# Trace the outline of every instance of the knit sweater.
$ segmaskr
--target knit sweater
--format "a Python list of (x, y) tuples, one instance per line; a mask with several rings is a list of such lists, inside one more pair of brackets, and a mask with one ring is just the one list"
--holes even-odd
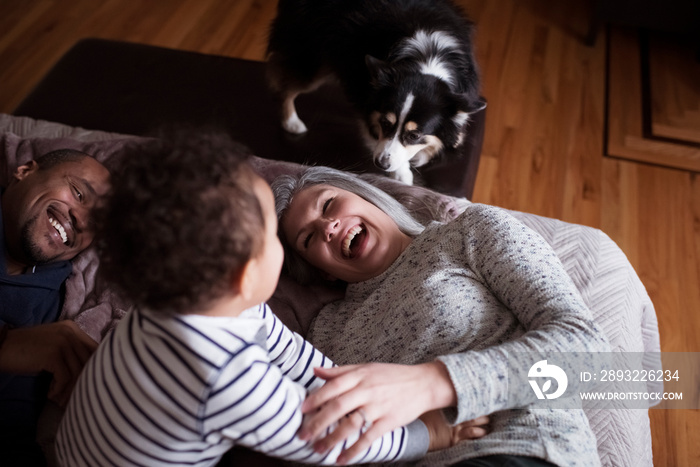
[(367, 281), (349, 285), (344, 299), (325, 306), (312, 324), (309, 340), (339, 365), (370, 361), (415, 364), (439, 359), (446, 365), (458, 397), (457, 408), (445, 411), (452, 422), (460, 422), (490, 413), (493, 432), (481, 439), (462, 443), (450, 449), (428, 454), (419, 465), (448, 465), (459, 460), (494, 454), (509, 454), (539, 457), (561, 466), (600, 466), (594, 437), (582, 409), (532, 408), (537, 399), (535, 392), (520, 382), (511, 381), (514, 367), (527, 371), (534, 363), (532, 353), (571, 352), (609, 352), (607, 340), (592, 319), (591, 313), (552, 249), (541, 236), (499, 208), (474, 204), (451, 223), (429, 225), (384, 273)]

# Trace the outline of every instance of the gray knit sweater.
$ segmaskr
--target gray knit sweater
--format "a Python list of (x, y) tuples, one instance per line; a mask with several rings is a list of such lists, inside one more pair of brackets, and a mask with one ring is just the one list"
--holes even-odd
[(309, 340), (340, 365), (372, 361), (412, 364), (440, 359), (447, 367), (458, 396), (458, 407), (446, 414), (455, 423), (490, 413), (493, 431), (486, 437), (426, 456), (419, 465), (448, 465), (459, 460), (493, 454), (512, 454), (538, 457), (562, 466), (600, 466), (595, 438), (581, 409), (535, 409), (529, 405), (537, 401), (535, 393), (520, 381), (518, 388), (510, 387), (512, 368), (530, 369), (533, 352), (609, 352), (607, 341), (551, 247), (536, 233), (499, 208), (476, 204), (471, 206), (458, 218), (447, 224), (434, 223), (415, 239), (389, 269), (379, 276), (364, 282), (349, 285), (344, 299), (325, 306), (312, 325)]

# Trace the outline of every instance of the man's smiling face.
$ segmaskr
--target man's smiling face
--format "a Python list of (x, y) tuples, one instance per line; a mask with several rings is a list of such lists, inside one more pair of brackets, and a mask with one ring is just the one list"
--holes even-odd
[(71, 259), (90, 245), (94, 236), (94, 227), (92, 221), (92, 211), (109, 188), (109, 173), (104, 166), (89, 156), (76, 161), (65, 161), (42, 171), (34, 161), (19, 168), (15, 173), (13, 182), (3, 195), (3, 215), (7, 250), (14, 261), (26, 265), (40, 264)]

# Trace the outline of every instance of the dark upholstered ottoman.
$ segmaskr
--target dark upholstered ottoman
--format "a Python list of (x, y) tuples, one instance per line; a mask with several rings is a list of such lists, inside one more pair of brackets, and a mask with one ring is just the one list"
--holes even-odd
[[(366, 171), (377, 172), (366, 149), (360, 140), (356, 114), (345, 100), (339, 87), (330, 85), (297, 99), (298, 113), (310, 129), (307, 134), (296, 137), (281, 130), (277, 103), (266, 86), (265, 63), (131, 43), (85, 38), (67, 52), (27, 98), (15, 109), (14, 114), (93, 129), (137, 135), (146, 134), (163, 124), (213, 125), (230, 133), (233, 137), (249, 146), (260, 157), (329, 166), (357, 172)], [(471, 197), (477, 171), (484, 130), (485, 110), (473, 116), (466, 143), (442, 159), (422, 168), (416, 182), (450, 195)]]

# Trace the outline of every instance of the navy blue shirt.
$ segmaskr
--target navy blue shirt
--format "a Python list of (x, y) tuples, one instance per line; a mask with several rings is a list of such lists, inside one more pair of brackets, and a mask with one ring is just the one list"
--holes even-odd
[[(28, 327), (57, 321), (63, 301), (64, 283), (71, 271), (71, 263), (67, 261), (38, 266), (32, 271), (18, 275), (7, 275), (7, 263), (5, 243), (5, 235), (1, 203), (0, 206), (0, 324), (9, 324), (15, 327)], [(0, 373), (0, 432), (6, 434), (9, 429), (18, 434), (26, 429), (33, 431), (36, 419), (45, 399), (46, 379), (37, 375), (31, 376)]]

